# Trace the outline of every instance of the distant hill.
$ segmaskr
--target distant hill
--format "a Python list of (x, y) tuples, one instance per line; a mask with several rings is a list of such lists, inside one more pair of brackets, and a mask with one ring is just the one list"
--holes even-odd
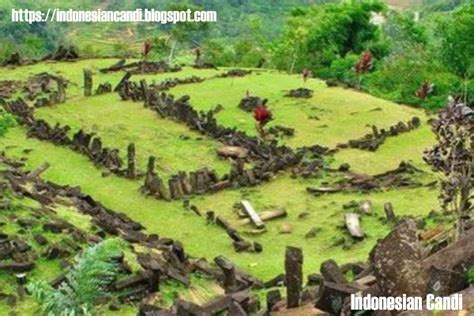
[[(137, 51), (145, 38), (167, 36), (174, 26), (169, 25), (137, 23), (78, 23), (74, 24), (56, 23), (40, 23), (32, 24), (11, 22), (10, 12), (12, 8), (20, 9), (43, 10), (58, 8), (63, 9), (75, 9), (90, 10), (99, 8), (103, 10), (133, 10), (137, 8), (150, 9), (171, 10), (189, 7), (206, 10), (213, 10), (218, 12), (218, 23), (210, 25), (204, 30), (189, 32), (186, 40), (192, 45), (197, 45), (205, 39), (213, 38), (231, 42), (235, 39), (252, 34), (254, 25), (258, 26), (266, 40), (270, 40), (279, 35), (282, 30), (285, 20), (295, 8), (340, 1), (342, 0), (177, 0), (172, 2), (165, 0), (85, 0), (70, 2), (66, 2), (58, 0), (30, 1), (26, 4), (21, 0), (0, 0), (0, 40), (2, 44), (0, 48), (0, 61), (16, 50), (29, 57), (38, 58), (53, 50), (60, 44), (73, 45), (79, 47), (83, 54), (93, 56), (127, 55), (127, 52)], [(444, 11), (472, 0), (386, 0), (389, 5), (398, 9), (413, 9), (439, 10)]]

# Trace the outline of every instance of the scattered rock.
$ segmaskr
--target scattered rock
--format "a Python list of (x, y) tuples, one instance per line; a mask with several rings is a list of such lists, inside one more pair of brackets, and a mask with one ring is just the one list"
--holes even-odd
[(227, 77), (242, 77), (252, 73), (252, 71), (251, 70), (237, 69), (233, 69), (219, 75), (218, 77), (226, 78)]
[(388, 296), (401, 296), (405, 294), (408, 296), (425, 296), (426, 283), (423, 279), (421, 273), (422, 267), (415, 222), (411, 220), (406, 220), (398, 225), (389, 235), (382, 240), (378, 241), (376, 246), (372, 250), (370, 254), (370, 260), (374, 268), (374, 274), (377, 279), (377, 283), (382, 293)]
[(300, 219), (300, 220), (308, 218), (310, 215), (310, 213), (308, 212), (303, 212), (299, 214), (298, 215), (298, 219)]
[(350, 170), (350, 165), (348, 163), (344, 163), (340, 165), (338, 169), (341, 172), (346, 172)]
[(342, 283), (347, 283), (347, 281), (336, 262), (334, 260), (330, 259), (325, 261), (321, 264), (320, 271), (325, 280), (339, 284)]
[(285, 96), (289, 97), (300, 98), (311, 98), (313, 95), (313, 90), (305, 88), (300, 88), (296, 89), (293, 89), (288, 92)]
[(361, 227), (359, 219), (359, 215), (355, 213), (346, 213), (345, 216), (345, 224), (347, 229), (352, 237), (356, 239), (363, 239), (365, 235)]
[(292, 225), (288, 223), (285, 223), (281, 225), (279, 229), (279, 233), (282, 234), (288, 234), (292, 233), (293, 229), (293, 227)]
[(239, 104), (239, 108), (247, 112), (252, 112), (258, 107), (264, 106), (266, 105), (268, 101), (267, 99), (263, 99), (259, 97), (255, 96), (247, 96), (241, 100)]
[(321, 228), (317, 227), (313, 227), (305, 234), (305, 238), (308, 239), (315, 238), (317, 235), (321, 230)]
[(225, 157), (238, 158), (246, 158), (248, 155), (248, 151), (246, 148), (235, 146), (223, 146), (218, 149), (218, 155)]
[(30, 271), (35, 267), (35, 263), (33, 262), (16, 262), (6, 263), (0, 262), (0, 271), (11, 272), (25, 272)]
[(359, 206), (360, 211), (364, 214), (368, 215), (372, 214), (372, 208), (373, 208), (372, 204), (370, 200), (362, 200), (364, 201), (360, 201)]
[(277, 137), (289, 136), (293, 136), (295, 132), (294, 128), (291, 128), (280, 125), (274, 125), (269, 128), (269, 133)]

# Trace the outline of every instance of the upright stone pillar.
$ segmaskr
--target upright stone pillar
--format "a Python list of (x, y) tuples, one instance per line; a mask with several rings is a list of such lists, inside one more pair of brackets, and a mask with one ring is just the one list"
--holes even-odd
[(93, 87), (92, 73), (90, 70), (86, 70), (86, 68), (83, 72), (84, 80), (84, 96), (86, 96), (87, 97), (92, 95), (92, 85)]
[(66, 98), (65, 83), (61, 78), (58, 78), (57, 83), (57, 88), (58, 90), (57, 95), (57, 99), (58, 103), (64, 103)]
[(236, 291), (237, 291), (237, 283), (234, 265), (226, 258), (222, 256), (217, 256), (214, 260), (216, 264), (222, 270), (224, 278), (223, 282), (224, 288), (226, 293), (232, 293)]
[(127, 175), (129, 178), (134, 179), (136, 176), (136, 158), (135, 147), (134, 143), (130, 143), (128, 146), (127, 151), (128, 162)]
[(301, 248), (298, 248), (289, 246), (286, 248), (285, 259), (285, 272), (286, 276), (287, 298), (287, 308), (295, 308), (300, 306), (301, 300), (301, 296), (303, 277), (302, 269), (303, 263), (303, 254)]

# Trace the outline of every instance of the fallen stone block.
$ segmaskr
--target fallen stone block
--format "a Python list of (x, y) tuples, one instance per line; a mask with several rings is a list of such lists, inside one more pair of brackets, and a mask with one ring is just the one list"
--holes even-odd
[(426, 288), (426, 281), (421, 274), (422, 270), (421, 256), (416, 231), (416, 223), (412, 220), (406, 220), (401, 223), (383, 239), (377, 242), (376, 246), (372, 250), (370, 254), (370, 261), (374, 269), (374, 275), (377, 279), (377, 284), (384, 295), (391, 296), (401, 296), (405, 294), (408, 296), (424, 296)]
[(0, 271), (9, 272), (25, 272), (30, 271), (35, 267), (35, 263), (33, 262), (19, 262), (3, 263), (4, 262), (0, 263)]
[(356, 239), (362, 239), (366, 236), (365, 235), (361, 227), (359, 219), (359, 215), (355, 213), (346, 213), (345, 216), (345, 224), (351, 236)]
[(331, 259), (330, 259), (323, 262), (320, 267), (320, 271), (325, 280), (335, 283), (339, 284), (342, 283), (347, 283), (347, 281), (345, 277), (341, 271), (339, 267), (335, 261)]
[(324, 281), (319, 289), (318, 296), (315, 306), (320, 309), (333, 315), (341, 315), (341, 311), (343, 310), (345, 300), (350, 297), (351, 294), (355, 294), (359, 290), (347, 284), (339, 284), (327, 281)]

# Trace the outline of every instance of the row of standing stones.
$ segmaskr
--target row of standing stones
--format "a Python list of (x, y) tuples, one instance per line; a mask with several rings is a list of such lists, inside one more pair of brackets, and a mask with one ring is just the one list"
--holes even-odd
[[(151, 249), (160, 249), (161, 256), (151, 251), (137, 255), (143, 270), (113, 284), (110, 290), (128, 294), (119, 297), (122, 302), (140, 302), (141, 315), (213, 315), (226, 311), (232, 315), (266, 314), (283, 315), (351, 315), (350, 295), (395, 296), (407, 295), (424, 297), (429, 293), (445, 297), (457, 292), (464, 294), (464, 304), (473, 304), (474, 294), (469, 290), (466, 277), (467, 269), (474, 264), (474, 229), (466, 230), (461, 238), (445, 247), (428, 250), (418, 237), (415, 221), (407, 219), (400, 220), (389, 235), (378, 241), (372, 250), (367, 263), (356, 262), (338, 266), (334, 260), (323, 261), (319, 273), (309, 274), (306, 283), (303, 277), (303, 251), (297, 247), (287, 247), (284, 262), (285, 273), (263, 282), (243, 272), (224, 256), (217, 256), (212, 265), (203, 259), (194, 259), (184, 252), (183, 246), (177, 241), (143, 233), (143, 226), (124, 215), (107, 208), (90, 196), (81, 192), (79, 188), (58, 185), (40, 180), (39, 175), (44, 168), (26, 174), (16, 167), (5, 174), (9, 187), (17, 194), (30, 197), (45, 205), (50, 205), (65, 198), (71, 199), (78, 210), (93, 217), (93, 222), (105, 232), (90, 236), (68, 224), (57, 221), (45, 224), (49, 229), (58, 233), (67, 232), (95, 243), (107, 234), (120, 236), (127, 241)], [(151, 293), (159, 291), (159, 283), (169, 278), (188, 286), (190, 273), (198, 271), (216, 279), (227, 293), (202, 306), (179, 299), (175, 300), (173, 307), (167, 310), (152, 305), (147, 299)], [(20, 273), (29, 271), (35, 267), (33, 262), (17, 263), (0, 263), (0, 270)], [(266, 304), (261, 306), (251, 290), (267, 288)], [(61, 275), (50, 283), (57, 288), (67, 280)], [(286, 287), (286, 298), (282, 297), (281, 287)], [(2, 243), (2, 247), (10, 243), (7, 237)], [(346, 276), (349, 270), (354, 277), (349, 280)], [(125, 265), (122, 258), (116, 258)]]
[(351, 140), (346, 144), (338, 144), (336, 148), (348, 148), (346, 147), (361, 149), (361, 150), (376, 151), (385, 141), (389, 137), (394, 137), (400, 135), (398, 134), (406, 133), (418, 128), (421, 124), (419, 117), (414, 117), (405, 123), (401, 121), (394, 125), (390, 126), (388, 130), (376, 128), (378, 127), (372, 124), (372, 132), (359, 139)]
[[(465, 272), (473, 262), (471, 238), (464, 238), (425, 258), (420, 254), (416, 231), (411, 222), (404, 222), (397, 226), (391, 234), (378, 244), (371, 253), (371, 262), (367, 265), (350, 264), (353, 272), (359, 272), (351, 283), (344, 281), (343, 268), (339, 269), (333, 261), (324, 262), (321, 269), (322, 278), (314, 274), (309, 277), (310, 284), (319, 284), (317, 293), (308, 290), (302, 291), (302, 267), (303, 257), (300, 248), (288, 247), (285, 261), (285, 278), (277, 277), (277, 284), (285, 283), (287, 287), (287, 297), (285, 305), (276, 292), (270, 291), (267, 296), (267, 310), (275, 310), (287, 308), (300, 308), (308, 303), (312, 305), (316, 297), (316, 305), (320, 310), (334, 314), (347, 311), (347, 298), (352, 293), (359, 293), (361, 283), (369, 293), (392, 294), (397, 291), (405, 293), (411, 289), (420, 293), (435, 292), (439, 294), (446, 293), (450, 294), (466, 288)], [(186, 98), (174, 101), (172, 97), (161, 92), (158, 99), (155, 94), (151, 93), (148, 97), (144, 95), (136, 97), (137, 100), (151, 98), (152, 102), (144, 105), (149, 106), (163, 116), (170, 116), (180, 119), (191, 127), (214, 137), (228, 139), (225, 132), (219, 129), (211, 113), (196, 113), (188, 103)], [(38, 135), (59, 144), (71, 144), (66, 140), (67, 128), (56, 125), (53, 129), (45, 122), (33, 120), (31, 109), (18, 101), (7, 103), (7, 108), (20, 116), (23, 122), (32, 126), (31, 136)], [(216, 262), (224, 271), (231, 272), (224, 279), (224, 287), (230, 288), (229, 292), (233, 292), (235, 281), (235, 267), (227, 260), (216, 258)], [(192, 314), (203, 312), (202, 308), (188, 302), (177, 302), (175, 309)], [(403, 249), (403, 253), (410, 257), (414, 263), (407, 268), (405, 260), (386, 260), (397, 256), (407, 239), (414, 244), (407, 249)], [(114, 154), (105, 156), (103, 161), (111, 161), (106, 163), (112, 170), (120, 170), (121, 163), (117, 162), (118, 152), (112, 150)], [(81, 146), (89, 152), (94, 152), (93, 157), (103, 156), (98, 154), (100, 139), (92, 146)], [(268, 152), (255, 150), (248, 146), (249, 151), (255, 157), (268, 156)], [(79, 131), (76, 135), (76, 142), (86, 144), (81, 138), (84, 134), (86, 139), (93, 136)], [(450, 262), (441, 262), (440, 258), (448, 254), (452, 256)], [(149, 163), (148, 174), (153, 175), (153, 164)], [(179, 180), (183, 193), (186, 181)], [(133, 174), (128, 168), (121, 173), (128, 175)], [(134, 152), (134, 146), (129, 146), (129, 152)], [(175, 108), (170, 108), (175, 102), (179, 102)], [(426, 276), (427, 272), (430, 277), (415, 277), (421, 275)], [(469, 230), (466, 235), (473, 234)], [(458, 255), (462, 250), (463, 256)], [(401, 270), (407, 273), (400, 274)], [(441, 271), (442, 278), (438, 277)]]
[[(252, 139), (232, 129), (225, 129), (217, 125), (211, 113), (199, 116), (186, 101), (174, 101), (173, 97), (160, 93), (155, 106), (167, 103), (167, 107), (161, 106), (157, 111), (164, 112), (173, 117), (179, 117), (189, 125), (189, 117), (197, 119), (202, 132), (207, 133), (219, 134), (221, 139), (225, 139), (230, 145), (226, 149), (237, 149), (237, 155), (230, 173), (219, 178), (216, 172), (206, 168), (188, 173), (180, 172), (169, 179), (167, 189), (159, 176), (154, 172), (155, 164), (155, 158), (150, 156), (143, 186), (141, 191), (145, 194), (168, 200), (186, 198), (191, 195), (217, 191), (233, 186), (242, 186), (255, 185), (262, 181), (270, 179), (275, 172), (297, 163), (302, 154), (295, 155), (288, 147), (278, 148), (275, 143), (269, 145), (259, 144), (256, 138)], [(19, 118), (20, 122), (28, 126), (28, 136), (52, 142), (53, 144), (66, 146), (88, 157), (95, 165), (104, 167), (114, 174), (132, 179), (141, 177), (143, 173), (136, 168), (135, 149), (134, 143), (129, 145), (127, 151), (127, 164), (124, 169), (118, 149), (103, 147), (101, 137), (80, 130), (73, 135), (72, 139), (68, 138), (69, 126), (61, 126), (57, 124), (53, 127), (43, 120), (36, 120), (33, 115), (34, 109), (30, 107), (21, 99), (6, 101), (4, 107)], [(251, 243), (245, 240), (221, 217), (207, 214), (208, 220), (223, 227), (232, 239), (236, 251), (243, 251), (262, 252), (262, 247), (258, 242)], [(255, 167), (249, 171), (244, 169), (244, 158), (250, 156)], [(285, 154), (284, 159), (279, 158), (281, 152)], [(170, 107), (179, 107), (178, 112)], [(201, 215), (198, 209), (195, 214)], [(126, 86), (128, 81), (123, 81)], [(188, 114), (182, 112), (187, 110)]]
[(62, 45), (60, 45), (55, 52), (46, 55), (42, 58), (38, 60), (27, 59), (23, 57), (20, 53), (16, 52), (11, 54), (2, 64), (2, 66), (18, 66), (29, 65), (34, 64), (41, 61), (49, 61), (47, 60), (56, 61), (74, 61), (79, 59), (79, 55), (75, 47), (71, 46), (67, 47)]
[[(72, 236), (73, 241), (68, 240), (69, 249), (50, 241), (38, 232), (33, 239), (42, 246), (50, 244), (47, 251), (39, 257), (30, 245), (13, 235), (0, 234), (0, 272), (12, 272), (17, 274), (19, 298), (23, 299), (25, 292), (24, 286), (27, 282), (27, 274), (36, 267), (35, 261), (44, 256), (45, 260), (51, 260), (57, 258), (71, 258), (71, 252), (77, 253), (81, 251), (79, 244), (95, 244), (106, 238), (116, 236), (138, 247), (130, 249), (136, 254), (140, 270), (134, 273), (123, 254), (116, 258), (122, 272), (129, 275), (110, 284), (108, 290), (117, 294), (120, 303), (140, 303), (140, 314), (154, 315), (165, 313), (169, 315), (181, 315), (183, 308), (192, 308), (199, 311), (199, 315), (213, 315), (220, 312), (237, 308), (246, 315), (255, 312), (260, 308), (257, 298), (249, 292), (251, 287), (258, 286), (261, 282), (236, 268), (227, 258), (220, 256), (215, 258), (215, 264), (208, 263), (205, 258), (194, 258), (188, 255), (179, 241), (144, 232), (144, 227), (127, 216), (106, 207), (89, 195), (85, 194), (77, 187), (64, 186), (42, 180), (40, 176), (48, 167), (43, 165), (27, 173), (22, 171), (23, 163), (11, 160), (2, 154), (0, 161), (10, 167), (1, 174), (6, 181), (2, 187), (4, 193), (11, 192), (19, 197), (23, 196), (38, 201), (42, 208), (33, 211), (45, 221), (41, 228), (56, 235)], [(181, 300), (176, 300), (172, 309), (168, 311), (153, 305), (153, 293), (160, 292), (160, 284), (172, 279), (188, 288), (191, 284), (190, 276), (195, 273), (203, 274), (225, 287), (226, 295), (218, 297), (213, 301), (202, 306)], [(80, 212), (91, 216), (93, 224), (100, 228), (97, 232), (83, 230), (63, 219), (53, 216), (54, 212), (46, 214), (43, 208), (65, 203), (76, 208)], [(69, 281), (66, 277), (67, 271), (50, 281), (50, 285), (57, 289)], [(38, 224), (39, 220), (22, 219), (19, 225), (25, 225), (30, 228)], [(14, 305), (17, 299), (14, 294), (8, 294), (8, 301)], [(116, 309), (121, 307), (111, 303), (110, 308)], [(8, 209), (2, 206), (1, 210)]]
[[(231, 173), (220, 178), (215, 171), (206, 168), (188, 173), (180, 172), (169, 179), (167, 188), (160, 177), (155, 172), (155, 157), (150, 157), (143, 186), (141, 190), (144, 194), (168, 200), (186, 198), (191, 195), (218, 191), (233, 186), (245, 186), (257, 184), (263, 180), (269, 180), (276, 171), (288, 168), (284, 163), (279, 165), (267, 160), (274, 153), (273, 160), (278, 162), (280, 153), (289, 149), (284, 147), (282, 152), (273, 142), (265, 148), (263, 143), (258, 143), (258, 139), (252, 139), (232, 129), (226, 129), (216, 124), (212, 111), (198, 114), (188, 103), (186, 96), (176, 101), (172, 96), (159, 92), (163, 84), (153, 86), (152, 90), (147, 89), (146, 82), (142, 81), (140, 85), (128, 82), (128, 73), (116, 88), (124, 99), (131, 98), (138, 101), (145, 99), (143, 91), (146, 91), (152, 108), (164, 117), (179, 118), (189, 126), (231, 144), (218, 153), (228, 157), (234, 157)], [(122, 168), (123, 163), (120, 157), (118, 149), (110, 149), (102, 145), (101, 138), (91, 133), (86, 133), (81, 130), (74, 134), (72, 139), (68, 138), (69, 127), (57, 124), (53, 127), (43, 120), (36, 121), (33, 116), (33, 109), (20, 99), (5, 103), (5, 108), (20, 117), (21, 121), (29, 126), (28, 135), (43, 140), (47, 140), (58, 145), (65, 145), (87, 156), (96, 165), (106, 167), (111, 173), (132, 179), (140, 177), (144, 174), (136, 168), (135, 149), (134, 143), (129, 145), (127, 151), (127, 166)], [(366, 191), (387, 187), (417, 185), (403, 174), (414, 172), (414, 167), (403, 163), (397, 170), (372, 177), (352, 177), (337, 184), (337, 187), (327, 188), (308, 188), (309, 193), (317, 194), (338, 192), (342, 190), (359, 190)], [(321, 146), (311, 146), (299, 150), (295, 160), (288, 159), (289, 165), (293, 165), (292, 170), (294, 175), (311, 176), (322, 167), (320, 157), (329, 151)], [(207, 214), (210, 222), (221, 224), (232, 239), (235, 251), (244, 251), (261, 252), (261, 244), (248, 242), (238, 235), (225, 219)], [(351, 227), (355, 219), (356, 233), (351, 235), (358, 237), (362, 235), (357, 218), (353, 217), (346, 219), (346, 226)], [(244, 160), (249, 154), (255, 167), (249, 170), (244, 170)], [(305, 153), (309, 153), (314, 158), (313, 162), (298, 162)], [(195, 82), (194, 78), (178, 79), (182, 83)], [(196, 214), (201, 215), (200, 211), (191, 208)], [(242, 100), (248, 102), (252, 97)], [(275, 212), (277, 218), (282, 214)], [(268, 150), (263, 153), (262, 148)]]
[[(301, 160), (301, 156), (288, 147), (284, 146), (278, 146), (276, 142), (267, 144), (255, 137), (250, 137), (234, 128), (227, 128), (218, 124), (214, 116), (214, 111), (198, 112), (190, 105), (188, 96), (184, 96), (176, 100), (171, 94), (167, 94), (162, 91), (161, 85), (149, 86), (146, 81), (142, 80), (138, 83), (130, 81), (130, 77), (127, 73), (116, 88), (123, 100), (132, 100), (138, 102), (144, 102), (144, 106), (158, 113), (161, 117), (175, 119), (185, 124), (189, 127), (226, 145), (243, 149), (236, 153), (231, 172), (218, 179), (213, 172), (206, 171), (191, 173), (189, 180), (184, 171), (170, 178), (169, 186), (170, 198), (179, 197), (195, 192), (200, 193), (208, 191), (218, 191), (236, 185), (244, 186), (257, 184), (268, 180), (277, 172), (296, 164)], [(161, 198), (168, 198), (162, 187), (162, 180), (152, 171), (153, 164), (149, 163), (144, 188), (145, 192), (152, 195), (156, 195)], [(247, 157), (255, 166), (251, 169), (244, 170), (244, 161), (242, 156)], [(181, 83), (200, 82), (192, 77), (188, 79), (181, 80)]]
[[(154, 171), (154, 157), (150, 157), (144, 185), (144, 192), (165, 199), (178, 199), (190, 194), (197, 193), (213, 192), (227, 188), (236, 183), (240, 185), (253, 185), (271, 178), (274, 173), (298, 162), (301, 157), (286, 147), (278, 147), (273, 144), (269, 145), (259, 144), (257, 139), (252, 139), (238, 132), (231, 131), (220, 131), (221, 127), (216, 127), (214, 118), (207, 116), (202, 116), (199, 123), (205, 128), (218, 128), (217, 133), (222, 133), (222, 138), (226, 139), (229, 145), (237, 147), (247, 148), (255, 168), (248, 170), (243, 169), (244, 163), (243, 159), (237, 159), (230, 173), (219, 178), (213, 170), (204, 169), (189, 173), (181, 172), (171, 177), (168, 183), (170, 187), (165, 190), (161, 179)], [(4, 108), (18, 117), (20, 122), (28, 126), (28, 136), (49, 141), (58, 145), (70, 146), (74, 150), (86, 155), (97, 165), (106, 167), (112, 173), (134, 179), (140, 176), (141, 172), (136, 169), (135, 148), (134, 144), (129, 145), (127, 151), (127, 168), (122, 168), (123, 164), (118, 149), (103, 147), (101, 137), (80, 130), (73, 135), (71, 140), (68, 135), (70, 127), (57, 124), (53, 127), (43, 120), (35, 120), (33, 113), (34, 109), (30, 107), (21, 99), (4, 102)], [(173, 106), (177, 105), (182, 109), (193, 109), (185, 103), (179, 101), (175, 102), (170, 97)], [(208, 118), (213, 123), (207, 123)]]

